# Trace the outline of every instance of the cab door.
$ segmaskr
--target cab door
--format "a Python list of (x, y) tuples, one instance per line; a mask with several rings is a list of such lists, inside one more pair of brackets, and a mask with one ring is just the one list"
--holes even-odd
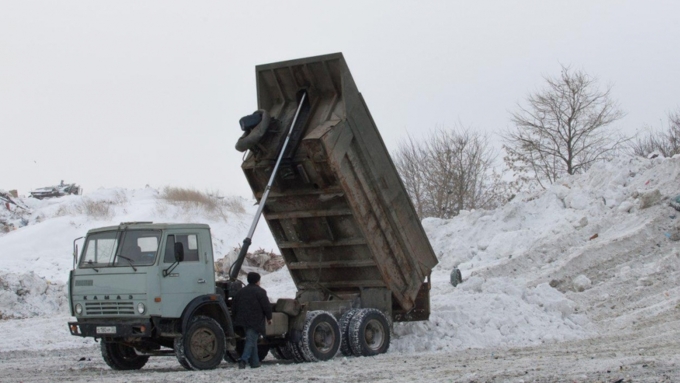
[[(170, 272), (165, 276), (161, 276), (161, 308), (162, 316), (168, 318), (179, 318), (187, 304), (197, 296), (214, 293), (214, 267), (209, 259), (207, 246), (211, 246), (209, 238), (205, 239), (206, 233), (200, 230), (192, 231), (188, 230), (176, 231), (168, 230), (165, 237), (164, 250), (161, 262), (161, 268)], [(175, 260), (174, 249), (176, 243), (181, 243), (184, 249), (184, 259), (171, 269)]]

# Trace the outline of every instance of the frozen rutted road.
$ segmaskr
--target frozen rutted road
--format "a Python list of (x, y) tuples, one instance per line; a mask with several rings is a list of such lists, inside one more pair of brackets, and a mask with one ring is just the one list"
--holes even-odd
[(644, 334), (629, 334), (533, 347), (505, 349), (478, 349), (444, 353), (424, 353), (413, 355), (393, 353), (371, 358), (337, 358), (329, 362), (296, 364), (278, 362), (268, 357), (259, 370), (238, 370), (233, 364), (223, 363), (217, 370), (196, 372), (183, 370), (174, 358), (152, 358), (141, 371), (111, 371), (102, 360), (97, 347), (39, 352), (20, 351), (0, 353), (0, 382), (89, 382), (93, 381), (114, 382), (368, 382), (617, 382), (680, 382), (680, 342), (677, 332), (660, 334), (649, 328)]

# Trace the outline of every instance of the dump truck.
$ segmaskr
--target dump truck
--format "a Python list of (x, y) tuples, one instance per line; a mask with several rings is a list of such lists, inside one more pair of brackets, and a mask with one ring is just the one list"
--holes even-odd
[(68, 323), (72, 335), (101, 339), (102, 357), (112, 369), (141, 369), (150, 356), (174, 355), (183, 367), (194, 370), (213, 369), (223, 360), (237, 361), (245, 342), (242, 330), (233, 326), (230, 307), (234, 296), (244, 284), (237, 278), (260, 215), (264, 216), (297, 288), (296, 296), (272, 302), (273, 318), (257, 346), (261, 360), (270, 352), (277, 358), (297, 362), (327, 361), (339, 353), (348, 356), (373, 356), (388, 351), (393, 322), (428, 320), (430, 312), (430, 271), (438, 262), (377, 128), (341, 53), (328, 55), (256, 66), (258, 110), (240, 121), (243, 134), (235, 146), (246, 153), (241, 167), (259, 205), (254, 221), (226, 281), (215, 281), (213, 252), (209, 226), (198, 224), (169, 224), (133, 222), (88, 231), (81, 254), (74, 244), (74, 266), (69, 279), (70, 308), (76, 320)]

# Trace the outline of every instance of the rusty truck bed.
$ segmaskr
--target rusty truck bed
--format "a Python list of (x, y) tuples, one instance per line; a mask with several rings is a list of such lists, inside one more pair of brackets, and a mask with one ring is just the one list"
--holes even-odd
[(275, 121), (259, 144), (251, 150), (241, 166), (256, 197), (260, 200), (303, 91), (307, 92), (309, 103), (302, 108), (297, 126), (264, 209), (264, 215), (299, 291), (322, 289), (336, 295), (371, 288), (387, 288), (392, 294), (393, 304), (402, 311), (414, 310), (417, 297), (423, 294), (423, 283), (437, 263), (436, 257), (363, 98), (359, 93), (342, 54), (329, 55), (256, 66), (258, 108), (267, 110)]

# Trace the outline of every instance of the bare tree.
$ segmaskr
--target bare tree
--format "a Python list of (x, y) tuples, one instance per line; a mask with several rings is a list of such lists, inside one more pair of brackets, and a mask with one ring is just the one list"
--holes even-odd
[(461, 128), (451, 131), (439, 129), (430, 134), (424, 142), (416, 142), (411, 138), (401, 144), (393, 157), (397, 168), (420, 217), (450, 218), (457, 215), (464, 209), (489, 208), (497, 206), (503, 199), (499, 194), (501, 177), (491, 168), (496, 155), (489, 145), (487, 136)]
[(419, 217), (424, 217), (424, 201), (425, 195), (424, 191), (425, 183), (425, 177), (423, 170), (426, 155), (426, 151), (421, 144), (417, 143), (409, 136), (407, 141), (401, 142), (395, 155), (393, 156), (395, 165), (403, 181), (405, 187), (414, 204)]
[(641, 137), (637, 137), (629, 144), (629, 148), (632, 154), (645, 157), (654, 152), (658, 152), (665, 157), (671, 157), (680, 153), (680, 109), (674, 113), (668, 114), (668, 125), (665, 131), (651, 131), (645, 136)]
[(515, 128), (503, 134), (504, 146), (507, 155), (504, 159), (509, 168), (522, 180), (536, 183), (543, 188), (548, 184), (552, 184), (562, 175), (579, 173), (588, 169), (594, 162), (608, 159), (628, 138), (614, 135), (607, 127), (614, 122), (622, 118), (624, 114), (610, 96), (611, 86), (601, 90), (596, 79), (579, 70), (573, 71), (568, 67), (563, 67), (559, 77), (544, 77), (548, 87), (527, 97), (527, 106), (518, 106), (519, 110), (511, 115)]

